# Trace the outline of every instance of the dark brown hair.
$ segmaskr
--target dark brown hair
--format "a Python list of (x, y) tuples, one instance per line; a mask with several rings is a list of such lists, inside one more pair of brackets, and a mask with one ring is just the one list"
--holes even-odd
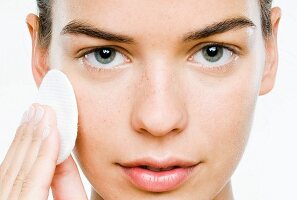
[[(47, 47), (50, 45), (52, 30), (52, 5), (54, 0), (37, 0), (38, 11), (39, 15), (39, 41), (42, 47)], [(259, 0), (261, 11), (262, 26), (263, 32), (264, 37), (268, 37), (271, 33), (271, 23), (270, 19), (272, 3), (272, 0)]]

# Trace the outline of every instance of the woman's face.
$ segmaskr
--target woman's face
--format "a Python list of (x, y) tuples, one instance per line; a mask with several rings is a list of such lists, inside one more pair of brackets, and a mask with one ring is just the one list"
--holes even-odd
[[(53, 6), (53, 24), (52, 37), (48, 60), (49, 68), (58, 68), (67, 74), (73, 85), (77, 97), (79, 113), (79, 131), (75, 152), (83, 171), (98, 195), (104, 199), (149, 199), (168, 200), (193, 199), (208, 200), (226, 196), (226, 189), (229, 185), (230, 178), (242, 155), (250, 130), (256, 99), (260, 93), (262, 77), (265, 65), (265, 45), (262, 33), (258, 0), (203, 0), (169, 1), (131, 0), (127, 1), (117, 0), (108, 1), (90, 0), (70, 0), (68, 1), (56, 1)], [(124, 173), (121, 165), (141, 159), (160, 161), (171, 159), (177, 159), (197, 164), (186, 179), (170, 186), (170, 179), (168, 184), (151, 186), (139, 183)]]

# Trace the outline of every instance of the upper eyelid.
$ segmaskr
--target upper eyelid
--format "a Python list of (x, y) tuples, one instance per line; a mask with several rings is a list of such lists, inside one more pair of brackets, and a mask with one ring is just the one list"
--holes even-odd
[(233, 53), (237, 55), (241, 55), (241, 48), (235, 45), (231, 45), (226, 43), (220, 42), (202, 42), (204, 43), (200, 43), (196, 45), (192, 48), (190, 50), (191, 54), (190, 52), (190, 57), (191, 57), (202, 50), (203, 49), (207, 47), (215, 46), (219, 46), (220, 47), (225, 48)]
[(104, 46), (99, 46), (87, 48), (90, 50), (80, 50), (77, 56), (76, 57), (76, 58), (80, 58), (85, 56), (91, 53), (93, 53), (98, 50), (106, 48), (108, 48), (112, 49), (121, 54), (128, 59), (131, 60), (129, 53), (128, 53), (120, 47), (111, 45), (109, 45)]
[[(201, 47), (201, 45), (197, 45), (200, 46), (200, 48), (193, 53), (191, 55), (188, 59), (188, 61), (192, 63), (192, 60), (195, 54), (199, 53), (203, 48), (215, 46), (221, 46), (219, 47), (224, 48), (230, 51), (231, 51), (233, 59), (232, 60), (236, 59), (237, 58), (241, 55), (241, 53), (236, 51), (240, 51), (239, 50), (235, 50), (231, 47), (229, 45), (225, 45), (221, 43), (206, 43)], [(208, 71), (210, 69), (221, 69), (225, 67), (221, 66), (218, 66), (216, 67), (207, 67)], [(196, 63), (195, 61), (194, 63)], [(202, 68), (204, 68), (203, 66)]]

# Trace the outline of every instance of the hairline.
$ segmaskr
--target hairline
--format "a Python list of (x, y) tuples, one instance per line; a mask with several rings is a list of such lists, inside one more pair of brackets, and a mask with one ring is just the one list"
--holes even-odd
[[(49, 47), (52, 39), (52, 27), (53, 23), (52, 18), (52, 5), (54, 2), (54, 0), (37, 0), (37, 3), (42, 5), (46, 9), (46, 13), (44, 14), (47, 14), (48, 20), (44, 19), (41, 17), (46, 18), (40, 13), (39, 4), (38, 6), (39, 24), (38, 39), (39, 43), (42, 47), (47, 48)], [(260, 9), (261, 19), (261, 26), (263, 38), (266, 40), (271, 34), (272, 32), (272, 27), (270, 19), (271, 13), (271, 8), (272, 0), (258, 0), (259, 5)], [(45, 24), (42, 23), (47, 22), (45, 27)], [(267, 2), (262, 2), (265, 1)]]

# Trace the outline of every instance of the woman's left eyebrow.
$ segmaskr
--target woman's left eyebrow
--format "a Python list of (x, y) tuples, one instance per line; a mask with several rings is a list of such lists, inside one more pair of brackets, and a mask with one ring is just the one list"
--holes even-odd
[(229, 18), (219, 22), (216, 22), (203, 28), (199, 30), (187, 33), (183, 38), (183, 41), (186, 42), (197, 40), (209, 37), (215, 35), (224, 33), (233, 30), (235, 30), (250, 27), (255, 28), (256, 26), (251, 20), (245, 17), (239, 16), (241, 17), (237, 17)]

